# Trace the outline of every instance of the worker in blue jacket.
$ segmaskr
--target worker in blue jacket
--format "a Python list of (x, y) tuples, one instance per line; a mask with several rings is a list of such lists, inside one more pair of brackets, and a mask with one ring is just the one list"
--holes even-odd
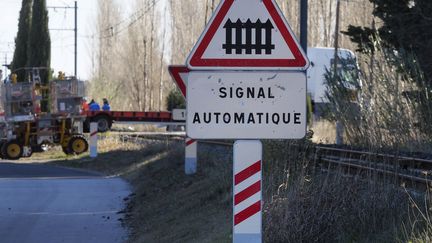
[(89, 110), (92, 111), (100, 111), (100, 105), (93, 100), (95, 99), (92, 99), (89, 104)]
[(107, 99), (105, 98), (103, 98), (103, 103), (102, 110), (105, 111), (110, 111), (110, 106)]

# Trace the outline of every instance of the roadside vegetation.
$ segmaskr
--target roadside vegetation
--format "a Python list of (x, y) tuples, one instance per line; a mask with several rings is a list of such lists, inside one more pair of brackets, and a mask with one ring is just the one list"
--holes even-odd
[(394, 184), (392, 178), (384, 178), (375, 173), (359, 172), (355, 174), (349, 173), (343, 168), (322, 167), (317, 161), (312, 152), (315, 145), (307, 140), (299, 142), (270, 142), (266, 143), (265, 174), (273, 176), (265, 177), (265, 202), (264, 231), (267, 242), (426, 242), (431, 232), (429, 216), (430, 208), (429, 196), (406, 189), (403, 185)]
[[(342, 170), (328, 170), (319, 166), (312, 152), (315, 145), (308, 139), (300, 141), (265, 141), (263, 180), (264, 210), (263, 222), (265, 242), (429, 242), (432, 231), (429, 214), (429, 195), (424, 196), (407, 190), (402, 186), (390, 183), (373, 174), (348, 175)], [(130, 242), (231, 242), (232, 200), (232, 151), (230, 147), (199, 144), (198, 174), (188, 177), (184, 173), (184, 145), (183, 141), (132, 139), (122, 139), (117, 136), (109, 136), (102, 139), (99, 145), (100, 155), (93, 160), (87, 156), (63, 156), (60, 151), (54, 150), (39, 155), (39, 159), (52, 159), (44, 163), (99, 171), (111, 176), (120, 176), (127, 180), (134, 188), (134, 193), (125, 199), (127, 206), (123, 212), (125, 216), (121, 223), (130, 229)]]

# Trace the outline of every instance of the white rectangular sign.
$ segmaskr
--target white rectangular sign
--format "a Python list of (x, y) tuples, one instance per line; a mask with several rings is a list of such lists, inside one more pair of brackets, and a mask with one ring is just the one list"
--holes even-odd
[(174, 121), (185, 121), (186, 119), (186, 109), (173, 109), (172, 112), (172, 116)]
[(304, 73), (296, 72), (252, 72), (248, 71), (236, 72), (209, 72), (198, 72), (194, 71), (189, 74), (187, 90), (187, 133), (189, 137), (199, 139), (297, 139), (305, 137), (306, 129), (306, 77)]

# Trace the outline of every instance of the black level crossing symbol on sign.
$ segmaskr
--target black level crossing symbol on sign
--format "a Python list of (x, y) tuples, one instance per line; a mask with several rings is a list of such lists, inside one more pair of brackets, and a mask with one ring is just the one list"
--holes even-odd
[[(265, 22), (261, 22), (259, 18), (254, 24), (249, 18), (244, 24), (239, 18), (236, 22), (232, 22), (231, 19), (228, 19), (223, 28), (226, 29), (226, 43), (222, 46), (225, 50), (227, 54), (233, 54), (234, 49), (236, 54), (243, 54), (243, 50), (245, 50), (245, 54), (252, 54), (252, 50), (255, 50), (255, 54), (261, 54), (264, 50), (266, 55), (270, 55), (275, 48), (275, 46), (272, 42), (272, 30), (274, 27), (269, 19)], [(255, 35), (255, 40), (253, 44), (252, 35), (253, 31)], [(233, 43), (233, 31), (235, 35), (235, 43)], [(265, 39), (263, 44), (263, 31), (264, 32)], [(245, 34), (244, 36), (242, 35), (245, 30)], [(245, 36), (245, 40), (242, 39)]]

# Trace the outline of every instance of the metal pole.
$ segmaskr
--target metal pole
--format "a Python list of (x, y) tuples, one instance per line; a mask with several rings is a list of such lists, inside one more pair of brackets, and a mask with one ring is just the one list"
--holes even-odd
[(7, 69), (8, 71), (7, 64), (8, 60), (7, 53), (5, 53), (5, 61), (4, 70), (3, 77), (0, 78), (0, 83), (2, 82), (4, 78), (7, 78)]
[(338, 58), (338, 54), (339, 42), (338, 44), (339, 38), (339, 30), (340, 12), (340, 0), (337, 0), (336, 11), (336, 16), (335, 35), (335, 42), (334, 46), (335, 50), (334, 57), (334, 78), (338, 77), (337, 76), (337, 68)]
[(263, 203), (262, 196), (262, 143), (258, 140), (238, 140), (234, 143), (233, 150), (233, 239), (232, 243), (262, 243), (262, 207)]
[(186, 137), (185, 142), (186, 147), (185, 148), (185, 174), (187, 175), (191, 175), (196, 174), (197, 170), (197, 141), (188, 137)]
[(90, 157), (92, 158), (96, 158), (98, 154), (97, 148), (98, 140), (98, 123), (94, 122), (91, 122), (90, 125)]
[[(339, 55), (338, 57), (339, 41), (339, 32), (340, 12), (340, 0), (337, 0), (336, 11), (336, 15), (335, 36), (335, 42), (334, 65), (333, 70), (334, 74), (333, 79), (334, 77), (334, 81), (336, 81), (338, 77), (338, 73), (337, 70)], [(343, 124), (339, 119), (336, 123), (336, 143), (337, 145), (341, 145), (343, 144), (343, 140), (344, 128)]]
[(74, 6), (75, 12), (75, 27), (74, 32), (75, 30), (75, 37), (74, 35), (75, 41), (74, 48), (75, 48), (74, 52), (75, 56), (74, 63), (74, 76), (77, 77), (77, 34), (78, 30), (77, 25), (77, 1), (75, 1), (75, 8)]
[(303, 49), (306, 54), (307, 54), (308, 40), (308, 0), (301, 0), (300, 7), (300, 42)]

